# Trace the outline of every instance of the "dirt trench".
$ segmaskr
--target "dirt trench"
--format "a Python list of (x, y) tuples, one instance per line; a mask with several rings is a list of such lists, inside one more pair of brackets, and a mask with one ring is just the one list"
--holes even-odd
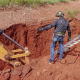
[[(46, 21), (40, 24), (41, 23), (34, 23), (34, 25), (29, 25), (31, 26), (24, 24), (20, 23), (18, 24), (14, 24), (5, 30), (3, 30), (5, 34), (6, 34), (21, 45), (21, 46), (26, 47), (26, 46), (30, 49), (31, 53), (30, 60), (31, 58), (31, 60), (39, 57), (42, 56), (50, 55), (50, 45), (53, 34), (54, 28), (53, 28), (49, 30), (45, 30), (41, 32), (38, 32), (37, 30), (40, 26), (40, 28), (45, 26), (53, 22), (55, 20), (50, 20), (52, 21), (46, 22)], [(80, 31), (80, 20), (79, 20), (75, 18), (67, 21), (71, 22), (70, 23), (71, 31), (72, 32), (71, 35), (72, 35), (71, 38), (72, 39), (79, 35)], [(18, 47), (12, 42), (4, 36), (2, 35), (0, 35), (0, 42), (1, 42), (11, 50), (17, 49)], [(76, 52), (80, 52), (80, 43), (76, 45), (75, 45), (72, 50), (72, 51), (68, 53), (72, 55), (76, 54)], [(0, 70), (2, 70), (7, 66), (6, 70), (7, 68), (8, 70), (8, 66), (5, 63), (4, 61), (0, 60), (0, 63), (3, 65), (0, 65)], [(64, 37), (64, 44), (68, 42), (67, 41), (68, 35), (66, 31), (66, 37)], [(58, 45), (59, 44), (55, 45), (58, 46)], [(56, 49), (58, 48), (57, 46)], [(9, 67), (10, 69), (10, 64)]]
[[(37, 28), (38, 30), (39, 27), (43, 27), (47, 25), (49, 25), (44, 23), (40, 26), (38, 25), (39, 26), (35, 25), (38, 23), (34, 23), (36, 24), (30, 26), (25, 24), (19, 23), (21, 24), (15, 24), (11, 26), (5, 30), (3, 30), (5, 34), (6, 34), (22, 46), (24, 47), (28, 47), (31, 52), (31, 57), (30, 55), (31, 59), (35, 58), (39, 58), (37, 57), (49, 54), (50, 44), (52, 36), (53, 31), (54, 29), (42, 31), (43, 32), (38, 32)], [(18, 48), (20, 47), (18, 47), (12, 42), (3, 35), (0, 35), (1, 40), (0, 41), (5, 45), (11, 50), (13, 50)]]

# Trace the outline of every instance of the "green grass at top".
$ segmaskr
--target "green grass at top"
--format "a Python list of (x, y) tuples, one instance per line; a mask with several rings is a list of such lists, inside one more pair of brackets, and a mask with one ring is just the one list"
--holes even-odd
[(9, 4), (9, 0), (0, 0), (0, 6), (5, 6)]
[(57, 2), (61, 2), (72, 1), (70, 0), (0, 0), (0, 6), (4, 6), (13, 5), (33, 5), (40, 4), (49, 3), (53, 4)]
[(50, 3), (54, 4), (55, 2), (59, 2), (59, 0), (43, 0), (45, 4), (46, 3)]
[(43, 0), (44, 3), (49, 3), (53, 4), (57, 2), (62, 2), (71, 1), (69, 0)]
[(27, 5), (34, 4), (42, 4), (44, 2), (41, 0), (0, 0), (0, 6), (6, 6), (11, 4), (12, 5), (18, 5), (23, 4), (21, 5), (29, 4)]

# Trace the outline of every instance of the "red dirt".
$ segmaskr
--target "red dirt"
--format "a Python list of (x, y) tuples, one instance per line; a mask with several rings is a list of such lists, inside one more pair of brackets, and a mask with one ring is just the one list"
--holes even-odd
[[(40, 7), (34, 9), (32, 8), (28, 8), (17, 10), (12, 9), (8, 11), (1, 11), (0, 14), (1, 17), (0, 22), (1, 29), (3, 29), (5, 33), (21, 45), (21, 46), (26, 47), (26, 46), (30, 49), (31, 53), (30, 60), (31, 58), (31, 60), (30, 64), (14, 69), (8, 64), (3, 61), (0, 60), (0, 63), (3, 65), (0, 65), (0, 70), (2, 70), (0, 73), (0, 80), (79, 80), (80, 78), (79, 73), (80, 75), (80, 68), (79, 70), (80, 62), (80, 58), (77, 59), (76, 63), (72, 64), (67, 64), (68, 63), (73, 63), (76, 58), (77, 53), (80, 54), (80, 43), (71, 48), (71, 51), (64, 54), (64, 59), (66, 63), (66, 64), (62, 64), (57, 61), (55, 61), (55, 64), (49, 64), (47, 61), (47, 60), (50, 56), (50, 46), (53, 30), (54, 32), (54, 28), (53, 28), (49, 30), (45, 30), (41, 32), (39, 32), (36, 30), (40, 27), (43, 27), (55, 21), (56, 18), (53, 16), (58, 12), (56, 11), (61, 11), (61, 10), (65, 13), (65, 17), (70, 23), (71, 30), (72, 34), (71, 39), (75, 38), (79, 34), (80, 34), (80, 15), (79, 16), (80, 11), (79, 9), (80, 1), (70, 1), (72, 2), (64, 3), (58, 3), (53, 5), (47, 4), (49, 5), (44, 5)], [(18, 47), (13, 44), (15, 43), (13, 43), (2, 35), (0, 37), (0, 42), (1, 42), (7, 46), (10, 50), (18, 48)], [(68, 15), (67, 14), (67, 10), (73, 10), (75, 9), (79, 10), (74, 19), (69, 19)], [(64, 44), (68, 42), (67, 41), (68, 35), (66, 31), (66, 35), (64, 38)], [(56, 57), (59, 58), (59, 55), (54, 56)], [(57, 46), (56, 49), (58, 48), (58, 44), (55, 46)], [(4, 74), (4, 78), (3, 76)]]

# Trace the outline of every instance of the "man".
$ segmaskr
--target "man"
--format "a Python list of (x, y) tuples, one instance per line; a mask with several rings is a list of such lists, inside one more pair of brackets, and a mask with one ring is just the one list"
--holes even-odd
[(72, 40), (71, 39), (71, 32), (70, 28), (69, 23), (63, 16), (64, 16), (64, 13), (61, 11), (60, 11), (56, 14), (56, 18), (57, 17), (59, 18), (53, 23), (43, 28), (38, 28), (38, 31), (41, 31), (49, 29), (55, 26), (55, 29), (53, 35), (54, 33), (54, 37), (51, 42), (51, 49), (50, 47), (51, 51), (51, 58), (47, 60), (49, 61), (47, 62), (54, 63), (54, 49), (56, 45), (57, 42), (59, 42), (60, 56), (60, 60), (62, 60), (63, 56), (63, 38), (67, 29), (68, 33), (68, 41)]

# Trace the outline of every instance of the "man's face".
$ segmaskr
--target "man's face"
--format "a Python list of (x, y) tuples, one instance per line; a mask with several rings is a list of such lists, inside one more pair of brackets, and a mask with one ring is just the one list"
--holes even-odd
[(59, 20), (61, 17), (58, 17)]
[(60, 18), (59, 16), (58, 19)]

